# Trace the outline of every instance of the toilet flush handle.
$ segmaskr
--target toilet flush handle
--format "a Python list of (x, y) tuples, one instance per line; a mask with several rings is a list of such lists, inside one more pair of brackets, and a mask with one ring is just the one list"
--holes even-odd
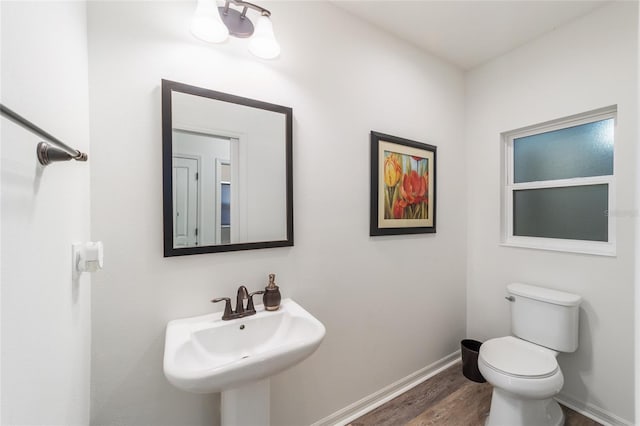
[(515, 302), (515, 297), (510, 295), (511, 296), (507, 296), (504, 298), (510, 302)]

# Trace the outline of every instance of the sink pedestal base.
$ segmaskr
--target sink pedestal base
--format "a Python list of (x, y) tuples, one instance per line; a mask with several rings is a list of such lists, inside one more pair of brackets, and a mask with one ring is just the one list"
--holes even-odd
[(249, 384), (239, 388), (223, 391), (221, 395), (221, 426), (241, 426), (252, 425), (269, 426), (270, 422), (270, 382), (268, 378)]

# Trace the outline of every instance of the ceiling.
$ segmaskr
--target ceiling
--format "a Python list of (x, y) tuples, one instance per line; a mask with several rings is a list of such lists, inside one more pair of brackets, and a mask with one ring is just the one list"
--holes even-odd
[(608, 0), (522, 0), (500, 1), (472, 0), (463, 1), (455, 0), (444, 1), (426, 0), (332, 0), (335, 5), (383, 30), (409, 42), (465, 70), (473, 68), (491, 59), (507, 52), (603, 5)]

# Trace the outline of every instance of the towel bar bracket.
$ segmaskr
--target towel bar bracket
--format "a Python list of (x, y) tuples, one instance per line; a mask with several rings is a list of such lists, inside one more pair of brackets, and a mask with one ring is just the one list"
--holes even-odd
[(48, 165), (54, 162), (58, 162), (67, 161), (74, 159), (77, 161), (87, 161), (87, 155), (84, 153), (78, 152), (78, 155), (74, 156), (71, 155), (65, 151), (58, 148), (57, 147), (46, 142), (39, 142), (36, 149), (37, 157), (40, 163), (44, 166)]
[(71, 148), (47, 132), (0, 103), (0, 114), (46, 140), (47, 141), (38, 143), (36, 150), (37, 157), (40, 163), (44, 166), (56, 162), (73, 160), (86, 162), (88, 157), (87, 154), (75, 149)]

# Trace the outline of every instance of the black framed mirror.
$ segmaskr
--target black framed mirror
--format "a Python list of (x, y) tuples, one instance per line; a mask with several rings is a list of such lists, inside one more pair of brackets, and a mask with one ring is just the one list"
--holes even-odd
[(287, 107), (162, 79), (163, 194), (164, 257), (289, 246), (293, 246), (292, 134), (292, 109)]

